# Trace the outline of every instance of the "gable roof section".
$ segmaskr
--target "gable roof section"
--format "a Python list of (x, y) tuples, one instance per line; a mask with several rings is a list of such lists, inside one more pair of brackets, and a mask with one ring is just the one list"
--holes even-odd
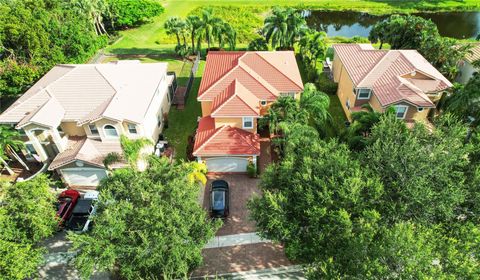
[(200, 121), (195, 140), (195, 143), (193, 151), (193, 156), (206, 156), (239, 155), (260, 155), (260, 145), (259, 136), (241, 129), (228, 126), (223, 126), (215, 129), (214, 119), (210, 117), (203, 117)]
[(27, 115), (17, 124), (16, 128), (18, 129), (32, 123), (47, 127), (54, 128), (58, 127), (60, 124), (65, 112), (64, 108), (61, 105), (54, 97), (52, 97), (37, 109)]
[(211, 117), (226, 117), (259, 116), (260, 112), (259, 104), (260, 100), (241, 84), (238, 80), (234, 80), (229, 87), (228, 86), (224, 92), (218, 95), (215, 98), (212, 104), (212, 110)]
[[(341, 44), (334, 46), (335, 51), (355, 85), (357, 87), (371, 88), (382, 106), (386, 106), (403, 101), (409, 102), (413, 105), (420, 107), (436, 107), (427, 95), (427, 93), (445, 90), (453, 85), (421, 55), (416, 50), (377, 50), (356, 44)], [(416, 77), (416, 72), (420, 75)]]
[(272, 101), (276, 99), (280, 92), (298, 92), (303, 90), (303, 85), (293, 51), (282, 51), (280, 52), (210, 52), (207, 56), (206, 68), (201, 83), (197, 99), (200, 101), (211, 101), (236, 79), (259, 99)]
[[(76, 161), (82, 161), (89, 164), (104, 168), (103, 161), (104, 159), (109, 153), (114, 152), (121, 154), (123, 153), (119, 142), (104, 142), (84, 137), (70, 137), (67, 145), (67, 149), (63, 152), (58, 154), (51, 163), (48, 169), (53, 170), (72, 163)], [(117, 166), (121, 166), (123, 164), (118, 162)]]
[(155, 94), (156, 89), (162, 80), (167, 68), (167, 63), (160, 63), (142, 64), (138, 61), (134, 62), (130, 61), (105, 64), (59, 65), (54, 67), (35, 84), (0, 116), (0, 123), (18, 123), (28, 114), (36, 110), (51, 98), (55, 98), (65, 111), (62, 120), (67, 121), (87, 122), (92, 119), (96, 119), (104, 117), (121, 120), (125, 119), (135, 122), (141, 122)]

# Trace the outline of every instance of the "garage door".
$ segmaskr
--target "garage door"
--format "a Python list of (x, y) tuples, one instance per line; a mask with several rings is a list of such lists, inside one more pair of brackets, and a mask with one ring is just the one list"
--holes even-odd
[(217, 158), (209, 158), (204, 160), (206, 160), (206, 164), (209, 172), (246, 172), (247, 168), (248, 160), (247, 158), (235, 157), (219, 157)]
[(61, 172), (67, 184), (75, 186), (97, 186), (101, 180), (107, 176), (106, 171), (102, 169), (90, 168), (70, 168), (68, 169), (62, 169)]

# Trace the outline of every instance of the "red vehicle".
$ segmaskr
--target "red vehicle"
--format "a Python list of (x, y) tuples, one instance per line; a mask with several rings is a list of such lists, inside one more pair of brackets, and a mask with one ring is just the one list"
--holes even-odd
[(65, 190), (59, 195), (57, 205), (57, 215), (60, 219), (59, 226), (63, 226), (64, 223), (68, 220), (72, 213), (73, 209), (77, 202), (80, 197), (80, 193), (78, 191), (74, 190)]

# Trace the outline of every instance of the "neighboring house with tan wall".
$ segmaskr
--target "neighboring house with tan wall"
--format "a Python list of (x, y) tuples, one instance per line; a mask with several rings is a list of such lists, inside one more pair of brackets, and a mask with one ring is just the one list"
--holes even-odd
[(167, 75), (167, 63), (142, 64), (138, 61), (120, 61), (115, 63), (104, 64), (58, 65), (53, 68), (0, 115), (0, 123), (11, 125), (20, 131), (25, 141), (25, 148), (23, 152), (27, 160), (49, 163), (48, 169), (57, 171), (69, 186), (95, 186), (107, 175), (103, 162), (106, 155), (112, 152), (122, 153), (119, 136), (124, 135), (130, 138), (144, 137), (156, 142), (163, 127), (163, 114), (169, 111), (172, 95), (170, 87), (173, 77)]
[(333, 70), (334, 81), (338, 84), (337, 94), (347, 117), (351, 121), (351, 113), (362, 110), (363, 104), (369, 104), (375, 111), (383, 112), (389, 107), (393, 107), (396, 111), (397, 117), (405, 120), (408, 124), (416, 121), (427, 122), (430, 111), (436, 107), (435, 103), (439, 100), (444, 92), (452, 87), (451, 83), (421, 55), (415, 50), (376, 50), (369, 44), (338, 44), (333, 46), (334, 51)]
[(198, 93), (197, 100), (201, 102), (202, 114), (195, 138), (193, 153), (199, 161), (206, 162), (209, 172), (245, 172), (249, 160), (255, 164), (260, 153), (260, 141), (257, 132), (258, 119), (266, 114), (268, 106), (280, 96), (287, 95), (298, 99), (303, 89), (303, 84), (293, 51), (261, 52), (220, 52), (210, 51), (207, 56), (205, 69)]

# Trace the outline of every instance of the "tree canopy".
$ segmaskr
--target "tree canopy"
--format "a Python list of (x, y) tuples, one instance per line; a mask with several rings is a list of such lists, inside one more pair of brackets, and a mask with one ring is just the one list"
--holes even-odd
[(154, 275), (168, 279), (186, 277), (191, 270), (200, 264), (202, 260), (201, 251), (204, 246), (214, 235), (219, 224), (209, 219), (199, 203), (198, 199), (200, 187), (191, 176), (191, 171), (198, 168), (187, 163), (170, 164), (166, 159), (151, 158), (148, 169), (143, 172), (130, 168), (116, 170), (99, 186), (100, 196), (98, 203), (98, 211), (94, 219), (95, 225), (90, 233), (80, 235), (70, 234), (69, 238), (73, 241), (73, 249), (79, 251), (74, 263), (84, 278), (88, 278), (94, 270), (109, 271), (127, 279), (144, 279)]
[(37, 270), (38, 265), (43, 261), (43, 249), (38, 246), (38, 242), (50, 236), (54, 233), (58, 223), (54, 203), (56, 199), (55, 195), (50, 190), (51, 181), (43, 174), (31, 180), (14, 184), (6, 182), (0, 183), (0, 256), (0, 278), (5, 279), (24, 279), (28, 277), (32, 277)]
[(420, 124), (409, 130), (403, 121), (390, 114), (383, 114), (366, 137), (365, 149), (360, 152), (351, 151), (347, 146), (334, 140), (322, 141), (316, 130), (310, 126), (298, 122), (291, 124), (292, 130), (287, 130), (283, 160), (269, 166), (262, 176), (260, 186), (264, 196), (249, 201), (249, 208), (262, 236), (284, 244), (287, 255), (294, 260), (305, 264), (308, 278), (313, 279), (383, 279), (387, 278), (402, 279), (448, 279), (457, 278), (474, 279), (480, 276), (480, 262), (478, 258), (480, 233), (478, 214), (478, 160), (474, 163), (478, 150), (470, 143), (465, 143), (467, 128), (454, 117), (447, 115), (437, 120), (435, 128), (431, 131)]
[(289, 8), (273, 7), (271, 14), (265, 18), (264, 25), (262, 32), (265, 37), (266, 41), (270, 42), (272, 49), (293, 49), (294, 44), (299, 40), (300, 36), (304, 34), (307, 30), (306, 20), (297, 9)]

